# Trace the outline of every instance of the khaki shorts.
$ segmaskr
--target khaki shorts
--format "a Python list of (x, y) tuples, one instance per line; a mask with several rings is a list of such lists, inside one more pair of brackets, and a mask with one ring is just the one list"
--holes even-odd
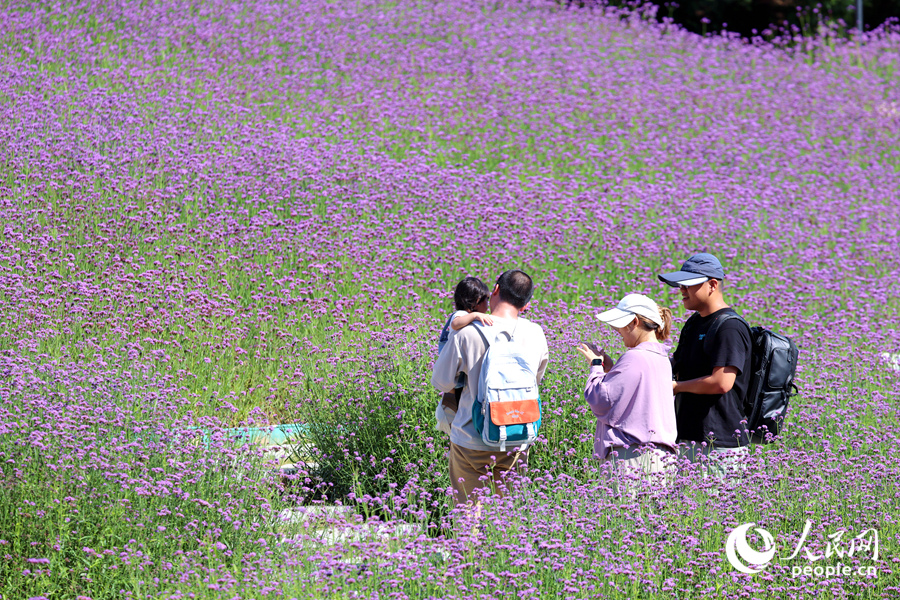
[(520, 474), (522, 469), (527, 466), (527, 459), (528, 451), (523, 452), (515, 451), (511, 452), (472, 450), (457, 445), (451, 442), (449, 458), (449, 474), (454, 493), (456, 505), (464, 504), (470, 500), (474, 500), (473, 495), (474, 490), (489, 488), (502, 495), (505, 489), (504, 480), (504, 475), (512, 470)]

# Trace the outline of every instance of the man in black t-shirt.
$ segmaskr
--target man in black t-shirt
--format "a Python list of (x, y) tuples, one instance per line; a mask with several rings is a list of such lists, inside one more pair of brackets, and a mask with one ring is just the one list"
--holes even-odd
[(679, 442), (688, 443), (688, 455), (693, 461), (700, 452), (708, 454), (714, 451), (722, 453), (721, 457), (732, 461), (747, 453), (749, 441), (744, 407), (751, 369), (751, 341), (749, 327), (739, 319), (729, 319), (721, 322), (710, 341), (706, 342), (706, 336), (721, 317), (727, 313), (736, 313), (725, 303), (722, 293), (724, 271), (716, 256), (700, 252), (689, 258), (678, 271), (658, 275), (661, 281), (680, 289), (685, 309), (695, 311), (682, 329), (673, 359), (673, 367), (677, 425)]

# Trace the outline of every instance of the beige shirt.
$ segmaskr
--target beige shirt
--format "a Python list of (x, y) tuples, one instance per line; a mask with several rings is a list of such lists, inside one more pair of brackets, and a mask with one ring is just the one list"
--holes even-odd
[(450, 439), (456, 445), (473, 450), (493, 450), (497, 449), (483, 443), (481, 435), (476, 432), (472, 420), (472, 412), (478, 388), (483, 358), (487, 349), (482, 336), (476, 328), (480, 328), (489, 341), (502, 331), (511, 332), (516, 340), (521, 343), (530, 365), (536, 374), (539, 384), (548, 365), (549, 353), (544, 332), (540, 326), (521, 317), (517, 319), (506, 319), (494, 318), (494, 327), (484, 327), (479, 323), (474, 323), (458, 331), (452, 332), (433, 369), (432, 383), (440, 392), (449, 392), (454, 389), (458, 372), (467, 373), (467, 382), (461, 396), (457, 413), (452, 424)]

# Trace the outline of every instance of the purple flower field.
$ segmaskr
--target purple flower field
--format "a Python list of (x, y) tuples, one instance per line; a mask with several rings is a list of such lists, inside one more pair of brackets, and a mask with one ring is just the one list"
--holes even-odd
[[(649, 10), (567, 10), (552, 2), (365, 0), (328, 3), (185, 1), (36, 3), (12, 0), (0, 15), (0, 599), (35, 598), (897, 598), (900, 584), (900, 346), (900, 29), (881, 29), (859, 38), (825, 27), (817, 38), (742, 41), (726, 34), (703, 38), (650, 18)], [(724, 489), (699, 466), (685, 466), (674, 485), (617, 497), (605, 471), (591, 458), (593, 419), (582, 396), (587, 370), (574, 347), (589, 339), (621, 354), (619, 338), (592, 317), (627, 292), (645, 293), (675, 312), (677, 330), (686, 318), (679, 296), (655, 278), (699, 250), (724, 260), (727, 298), (749, 321), (789, 334), (801, 348), (798, 388), (781, 440), (753, 449), (740, 487)], [(544, 327), (552, 356), (541, 390), (545, 413), (541, 439), (512, 499), (488, 499), (478, 514), (453, 512), (447, 493), (447, 439), (432, 426), (436, 392), (428, 385), (439, 330), (451, 308), (451, 289), (467, 273), (489, 281), (512, 266), (533, 274), (537, 292), (529, 317)], [(230, 438), (228, 428), (303, 422), (314, 448), (296, 473), (283, 475), (263, 452)], [(725, 540), (737, 526), (750, 522), (774, 535), (778, 556), (760, 574), (741, 574), (726, 559)], [(878, 550), (856, 539), (877, 532)]]

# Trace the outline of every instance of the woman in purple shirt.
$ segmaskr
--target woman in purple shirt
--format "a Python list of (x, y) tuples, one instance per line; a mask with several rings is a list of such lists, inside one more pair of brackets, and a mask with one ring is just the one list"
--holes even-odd
[(648, 297), (638, 294), (629, 294), (622, 299), (616, 307), (596, 315), (599, 320), (612, 326), (622, 338), (627, 350), (614, 364), (610, 356), (595, 346), (583, 344), (577, 350), (592, 363), (585, 390), (585, 398), (597, 419), (593, 453), (602, 461), (615, 460), (620, 474), (627, 472), (669, 472), (672, 461), (666, 457), (674, 454), (677, 434), (672, 387), (672, 369), (666, 350), (660, 342), (668, 339), (672, 322), (671, 312), (665, 308), (661, 309)]

